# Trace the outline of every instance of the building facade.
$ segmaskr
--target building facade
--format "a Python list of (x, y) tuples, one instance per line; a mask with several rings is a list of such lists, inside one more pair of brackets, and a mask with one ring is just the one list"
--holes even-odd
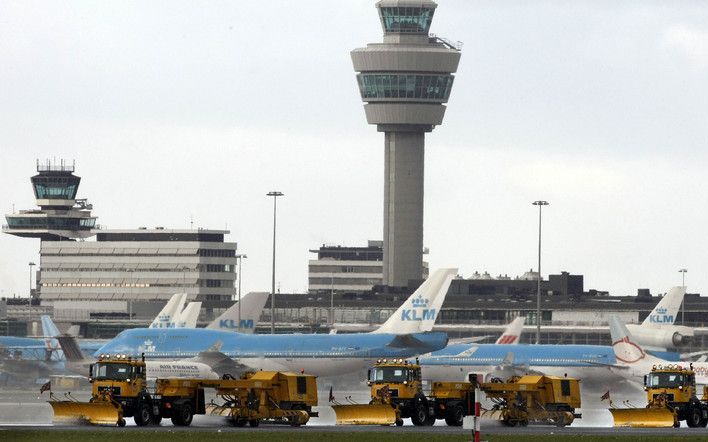
[(236, 275), (236, 242), (225, 242), (226, 230), (176, 230), (157, 227), (153, 229), (142, 228), (131, 230), (101, 230), (94, 241), (42, 241), (40, 251), (40, 271), (38, 275), (38, 287), (43, 305), (53, 306), (55, 317), (64, 318), (70, 315), (79, 320), (97, 313), (115, 312), (134, 317), (133, 307), (145, 301), (159, 301), (159, 306), (177, 292), (186, 292), (190, 301), (202, 301), (204, 308), (220, 308), (233, 300)]
[[(322, 293), (367, 292), (383, 284), (383, 264), (384, 260), (383, 241), (377, 240), (369, 240), (366, 247), (351, 247), (338, 245), (334, 246), (323, 245), (318, 249), (309, 251), (316, 254), (318, 258), (308, 261), (308, 293)], [(423, 278), (428, 278), (428, 270), (427, 263), (423, 261)]]

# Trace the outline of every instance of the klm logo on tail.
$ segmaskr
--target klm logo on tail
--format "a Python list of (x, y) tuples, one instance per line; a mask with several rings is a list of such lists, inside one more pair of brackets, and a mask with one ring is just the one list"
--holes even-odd
[(674, 319), (674, 315), (667, 315), (667, 309), (662, 307), (656, 309), (656, 314), (650, 314), (649, 319), (650, 323), (661, 324), (668, 323), (673, 325)]
[(428, 309), (429, 300), (419, 295), (418, 297), (411, 300), (412, 306), (414, 308), (408, 309), (403, 309), (401, 315), (401, 320), (406, 321), (417, 321), (434, 320), (436, 317), (436, 309), (432, 308)]
[[(226, 329), (238, 329), (238, 323), (232, 319), (223, 319), (219, 321), (219, 328)], [(242, 319), (241, 322), (240, 329), (254, 329), (254, 322), (252, 319), (246, 320)]]

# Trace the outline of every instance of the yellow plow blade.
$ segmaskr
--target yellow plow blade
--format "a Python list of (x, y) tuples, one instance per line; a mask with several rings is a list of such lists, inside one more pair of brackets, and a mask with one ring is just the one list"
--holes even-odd
[(393, 425), (396, 421), (396, 410), (389, 405), (374, 405), (363, 404), (359, 405), (336, 405), (332, 407), (335, 412), (337, 425)]
[(673, 427), (674, 423), (674, 414), (666, 408), (630, 408), (626, 409), (609, 409), (614, 419), (614, 426), (619, 427), (645, 427), (649, 428), (664, 427)]
[(53, 422), (65, 422), (69, 423), (84, 422), (99, 425), (116, 425), (123, 416), (117, 405), (110, 402), (99, 402), (85, 403), (70, 401), (48, 401), (52, 407), (54, 415)]

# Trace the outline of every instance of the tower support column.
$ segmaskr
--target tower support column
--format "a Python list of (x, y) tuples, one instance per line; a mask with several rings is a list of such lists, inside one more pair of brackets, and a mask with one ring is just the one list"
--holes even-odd
[(385, 133), (384, 219), (384, 250), (383, 285), (399, 287), (407, 286), (412, 274), (421, 279), (422, 267), (423, 234), (424, 178), (424, 132), (409, 132), (391, 131)]

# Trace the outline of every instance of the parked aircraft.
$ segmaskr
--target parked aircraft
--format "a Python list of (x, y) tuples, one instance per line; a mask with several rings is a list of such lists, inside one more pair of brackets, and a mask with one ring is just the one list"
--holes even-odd
[(206, 329), (137, 329), (125, 330), (99, 350), (96, 354), (125, 354), (136, 356), (145, 353), (146, 358), (176, 359), (196, 356), (202, 351), (216, 344), (220, 344), (222, 353), (239, 362), (255, 369), (301, 371), (322, 376), (349, 373), (368, 367), (378, 358), (404, 358), (426, 353), (443, 348), (448, 342), (446, 333), (430, 333), (450, 284), (456, 273), (456, 269), (443, 269), (435, 272), (421, 285), (379, 329), (372, 333), (328, 334), (250, 335)]
[[(652, 366), (657, 365), (677, 364), (677, 361), (671, 361), (657, 357), (651, 354), (640, 344), (636, 340), (626, 326), (621, 322), (619, 318), (614, 315), (610, 317), (610, 328), (612, 343), (612, 347), (616, 361), (611, 368), (613, 372), (625, 378), (638, 383), (643, 383), (643, 377), (651, 370)], [(708, 362), (691, 362), (696, 378), (696, 384), (708, 385)], [(679, 365), (689, 366), (689, 362), (680, 362)]]
[[(59, 330), (47, 315), (41, 317), (43, 338), (12, 337), (0, 336), (0, 378), (12, 378), (21, 375), (24, 379), (45, 378), (50, 374), (66, 373), (65, 356), (57, 339), (60, 335)], [(251, 292), (241, 298), (241, 333), (253, 333), (269, 294), (261, 292)], [(238, 302), (214, 320), (206, 327), (212, 330), (231, 331), (238, 328)], [(218, 373), (233, 372), (234, 363), (217, 351), (209, 351), (201, 354), (201, 362), (205, 364)], [(81, 340), (77, 342), (82, 355), (92, 355), (109, 340)], [(177, 294), (171, 299), (178, 303), (181, 295)], [(160, 313), (165, 319), (167, 314), (167, 306)], [(172, 370), (175, 368), (165, 365), (165, 370)]]
[(655, 350), (665, 350), (671, 348), (676, 348), (688, 344), (694, 336), (694, 330), (690, 327), (673, 325), (677, 317), (685, 295), (686, 290), (686, 286), (678, 286), (670, 289), (669, 291), (660, 301), (641, 324), (627, 324), (626, 327), (632, 334), (637, 342), (648, 349)]

